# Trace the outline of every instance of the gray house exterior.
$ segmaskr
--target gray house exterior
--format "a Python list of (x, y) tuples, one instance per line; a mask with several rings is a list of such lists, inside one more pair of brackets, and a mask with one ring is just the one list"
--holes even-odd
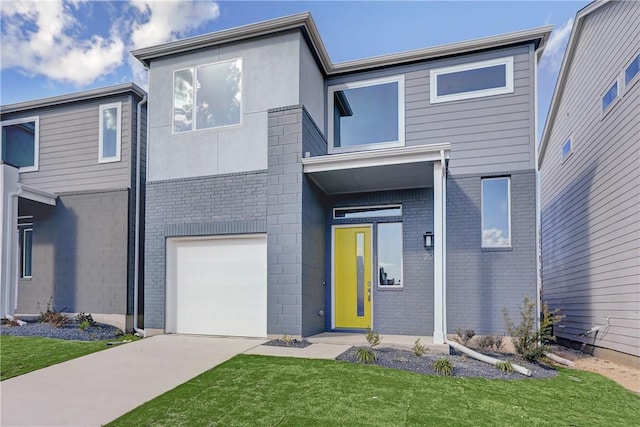
[(541, 142), (539, 160), (541, 188), (542, 296), (551, 308), (559, 308), (566, 317), (555, 331), (556, 335), (569, 344), (574, 344), (600, 355), (640, 364), (640, 72), (640, 2), (593, 2), (577, 14)]
[(331, 63), (310, 14), (301, 14), (133, 51), (134, 56), (149, 69), (149, 132), (145, 230), (145, 331), (250, 336), (283, 335), (307, 336), (326, 331), (351, 331), (372, 328), (381, 333), (432, 336), (435, 343), (443, 343), (448, 331), (468, 327), (480, 334), (503, 333), (502, 307), (515, 312), (526, 294), (537, 296), (535, 128), (536, 120), (536, 67), (551, 29), (547, 27), (443, 46), (338, 64)]
[(94, 319), (128, 329), (133, 327), (134, 300), (138, 297), (133, 287), (140, 281), (142, 269), (136, 266), (140, 236), (143, 231), (143, 219), (146, 145), (146, 93), (132, 83), (73, 94), (2, 106), (2, 239), (2, 316), (31, 315), (45, 310), (50, 299), (57, 309), (70, 313), (91, 312)]

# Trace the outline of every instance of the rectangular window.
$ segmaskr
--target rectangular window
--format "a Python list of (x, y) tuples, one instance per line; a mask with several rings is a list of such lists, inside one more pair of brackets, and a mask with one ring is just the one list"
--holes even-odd
[(562, 146), (562, 158), (563, 160), (567, 158), (568, 156), (572, 154), (572, 141), (570, 137)]
[(9, 164), (19, 167), (20, 172), (29, 172), (38, 170), (39, 155), (39, 117), (30, 117), (28, 118), (4, 121), (1, 123), (2, 127), (2, 160)]
[(242, 59), (231, 60), (174, 71), (173, 104), (173, 129), (175, 133), (234, 125), (240, 124), (241, 119), (242, 69)]
[(121, 103), (119, 102), (100, 106), (99, 111), (100, 116), (99, 123), (99, 163), (115, 162), (120, 161), (121, 153)]
[(489, 96), (510, 93), (514, 92), (514, 61), (512, 57), (464, 64), (430, 70), (430, 103), (436, 103)]
[(607, 109), (614, 101), (618, 96), (618, 82), (616, 81), (607, 91), (603, 96), (602, 99), (602, 110), (603, 112), (607, 110)]
[(19, 242), (20, 252), (20, 277), (25, 278), (32, 278), (32, 258), (33, 218), (29, 216), (27, 217), (19, 217), (18, 220)]
[(629, 84), (640, 72), (640, 54), (638, 54), (627, 67), (625, 70), (625, 86)]
[(328, 115), (329, 121), (329, 153), (346, 152), (391, 147), (404, 145), (404, 76), (393, 77), (342, 84), (329, 87), (328, 91), (329, 107)]
[(510, 230), (510, 178), (506, 177), (498, 178), (486, 178), (482, 179), (481, 200), (482, 198), (482, 247), (486, 248), (507, 247), (511, 247)]
[(402, 229), (402, 223), (379, 223), (377, 227), (378, 268), (378, 283), (380, 287), (402, 287), (402, 272), (403, 268), (402, 263), (403, 253), (402, 240), (403, 236)]
[(340, 219), (365, 218), (380, 217), (401, 216), (402, 212), (401, 205), (387, 205), (385, 206), (373, 206), (349, 208), (334, 208), (334, 219)]

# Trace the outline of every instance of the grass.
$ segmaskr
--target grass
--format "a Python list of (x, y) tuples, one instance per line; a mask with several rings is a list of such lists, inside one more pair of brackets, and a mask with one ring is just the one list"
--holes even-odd
[[(65, 340), (48, 338), (27, 337), (0, 335), (0, 380), (4, 380), (36, 370), (82, 356), (108, 348), (105, 341), (94, 341), (90, 342)], [(119, 340), (126, 339), (122, 336)], [(132, 339), (128, 335), (127, 339)]]
[(428, 425), (456, 426), (460, 425), (481, 426), (543, 425), (574, 426), (635, 426), (640, 412), (640, 397), (602, 376), (588, 372), (561, 369), (558, 376), (552, 379), (508, 381), (427, 376), (377, 367), (331, 361), (240, 355), (114, 420), (109, 426), (276, 426), (326, 426), (330, 425), (371, 426)]

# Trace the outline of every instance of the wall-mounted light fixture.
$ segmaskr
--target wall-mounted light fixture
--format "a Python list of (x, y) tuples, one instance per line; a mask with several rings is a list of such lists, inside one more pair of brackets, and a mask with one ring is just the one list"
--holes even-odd
[(432, 249), (434, 245), (434, 236), (432, 232), (425, 232), (423, 236), (424, 240), (424, 248), (428, 249)]

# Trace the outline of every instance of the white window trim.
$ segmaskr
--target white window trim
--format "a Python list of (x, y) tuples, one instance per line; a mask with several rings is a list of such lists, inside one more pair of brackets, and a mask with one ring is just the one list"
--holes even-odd
[[(398, 217), (402, 216), (402, 204), (392, 204), (390, 205), (374, 205), (358, 206), (342, 207), (338, 207), (333, 209), (333, 219), (341, 220), (364, 219), (378, 217)], [(353, 218), (337, 217), (336, 214), (337, 212), (342, 211), (359, 210), (357, 209), (368, 210), (375, 209), (379, 210), (386, 209), (400, 209), (398, 215), (393, 215), (381, 216), (375, 215), (375, 211), (372, 211), (372, 215), (358, 218)]]
[[(463, 64), (452, 66), (439, 68), (430, 70), (430, 100), (431, 104), (490, 96), (510, 93), (514, 93), (514, 58), (511, 56), (502, 58)], [(437, 77), (444, 74), (471, 70), (490, 67), (498, 65), (505, 65), (506, 79), (504, 87), (494, 88), (437, 96)]]
[[(244, 99), (244, 89), (243, 85), (244, 75), (244, 70), (243, 57), (238, 57), (232, 59), (222, 60), (210, 63), (200, 64), (173, 70), (172, 93), (172, 108), (171, 125), (172, 135), (180, 135), (187, 134), (191, 132), (198, 132), (223, 129), (233, 127), (242, 126), (244, 119), (243, 113)], [(194, 83), (197, 82), (197, 72), (198, 68), (230, 62), (234, 62), (239, 60), (242, 68), (240, 82), (241, 91), (240, 108), (239, 112), (240, 116), (239, 123), (210, 127), (201, 129), (197, 129), (196, 119), (197, 91), (195, 91), (193, 95), (192, 124), (191, 130), (176, 132), (174, 123), (175, 113), (175, 74), (180, 71), (188, 70), (192, 70), (192, 74)]]
[[(400, 289), (404, 287), (404, 230), (404, 226), (403, 222), (397, 221), (390, 221), (388, 222), (378, 222), (376, 225), (376, 260), (376, 270), (375, 268), (377, 286), (380, 290), (389, 289)], [(381, 285), (380, 282), (380, 270), (379, 272), (380, 267), (379, 250), (380, 246), (379, 233), (379, 226), (385, 224), (401, 224), (401, 237), (400, 270), (400, 279), (398, 284), (392, 285)]]
[(626, 91), (639, 81), (640, 81), (640, 71), (628, 82), (626, 82), (626, 71), (633, 62), (640, 56), (640, 52), (639, 52), (631, 57), (633, 58), (627, 62), (623, 68), (622, 73), (621, 79), (624, 84), (624, 91), (626, 94)]
[[(117, 162), (121, 160), (121, 139), (122, 117), (121, 113), (122, 111), (122, 104), (121, 102), (106, 104), (99, 105), (99, 151), (98, 163), (106, 163)], [(117, 115), (116, 137), (116, 155), (111, 157), (103, 157), (103, 129), (104, 125), (103, 120), (103, 111), (113, 108), (117, 108), (116, 117)]]
[[(405, 79), (404, 75), (396, 75), (394, 76), (351, 82), (330, 86), (328, 88), (327, 109), (328, 129), (328, 154), (351, 152), (373, 150), (387, 148), (405, 146)], [(393, 141), (358, 145), (346, 147), (334, 147), (334, 123), (333, 114), (334, 105), (333, 101), (335, 92), (340, 90), (366, 87), (395, 82), (398, 84), (398, 139)]]
[[(573, 148), (573, 135), (572, 135), (567, 138), (566, 138), (561, 146), (561, 148), (560, 152), (562, 161), (564, 163), (568, 158), (572, 156), (574, 151)], [(566, 154), (568, 155), (563, 155), (564, 146), (565, 146), (568, 141), (570, 145), (570, 151)]]
[[(511, 214), (511, 177), (507, 176), (497, 176), (495, 177), (489, 177), (481, 178), (481, 231), (480, 236), (482, 249), (499, 249), (512, 248)], [(483, 182), (490, 180), (498, 180), (501, 179), (507, 179), (507, 203), (508, 223), (508, 227), (509, 241), (507, 245), (485, 246), (483, 237), (484, 229), (484, 189)]]
[(19, 172), (33, 172), (39, 170), (39, 116), (31, 116), (33, 117), (28, 117), (4, 121), (0, 122), (0, 127), (19, 124), (29, 122), (35, 122), (34, 137), (34, 165), (32, 166), (23, 167), (19, 168)]
[[(22, 265), (21, 278), (28, 279), (32, 279), (32, 274), (27, 276), (25, 271), (26, 263), (26, 247), (25, 243), (26, 239), (26, 232), (30, 232), (33, 239), (33, 227), (27, 228), (21, 228), (22, 234), (23, 232), (22, 239), (22, 246), (21, 250), (22, 254)], [(33, 260), (33, 250), (31, 253), (32, 262)], [(31, 248), (33, 248), (33, 241), (32, 239), (32, 245)], [(33, 267), (33, 261), (32, 263), (32, 269)]]

